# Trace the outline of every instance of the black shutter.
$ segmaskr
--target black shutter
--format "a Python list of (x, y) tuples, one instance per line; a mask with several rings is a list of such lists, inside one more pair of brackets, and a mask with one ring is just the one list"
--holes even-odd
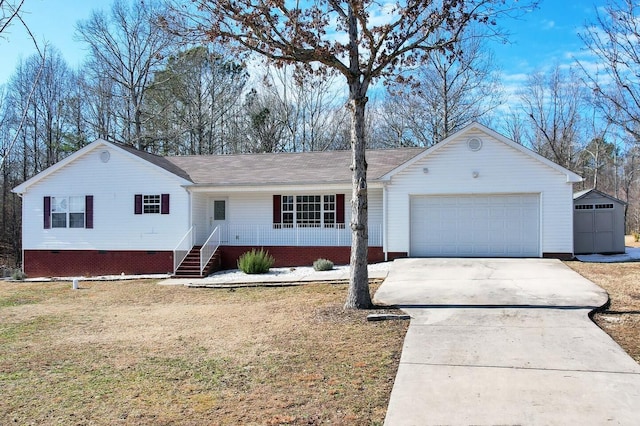
[(345, 222), (345, 194), (336, 194), (336, 223), (339, 224), (344, 224)]
[(142, 214), (142, 195), (140, 194), (136, 194), (134, 197), (134, 214), (138, 215), (141, 214)]
[(45, 196), (44, 199), (43, 215), (44, 223), (44, 229), (50, 229), (51, 227), (51, 197), (49, 196)]
[(273, 195), (273, 223), (276, 224), (281, 224), (282, 222), (281, 207), (281, 195)]
[(93, 203), (93, 197), (92, 195), (89, 195), (85, 196), (85, 228), (92, 229), (93, 227), (93, 218), (94, 214)]
[(170, 194), (161, 194), (161, 214), (169, 214), (170, 212)]

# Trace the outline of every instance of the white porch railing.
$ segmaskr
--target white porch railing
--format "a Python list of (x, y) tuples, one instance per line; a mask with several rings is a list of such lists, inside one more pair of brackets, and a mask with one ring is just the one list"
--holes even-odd
[[(239, 246), (351, 246), (351, 230), (348, 226), (332, 228), (318, 227), (300, 227), (296, 226), (286, 227), (277, 227), (281, 225), (243, 225), (230, 224), (222, 226), (220, 245)], [(369, 238), (369, 246), (382, 246), (382, 225), (377, 225), (369, 226), (368, 234)]]
[(174, 270), (174, 274), (182, 262), (186, 257), (194, 245), (195, 237), (195, 226), (192, 226), (187, 232), (178, 244), (173, 250)]
[(221, 240), (220, 236), (221, 236), (220, 228), (217, 226), (200, 249), (200, 274), (203, 274), (204, 269), (213, 255), (220, 245)]

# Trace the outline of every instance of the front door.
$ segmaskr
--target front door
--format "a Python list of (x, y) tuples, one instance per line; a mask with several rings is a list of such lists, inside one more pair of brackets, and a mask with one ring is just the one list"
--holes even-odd
[(227, 199), (221, 198), (213, 199), (212, 198), (209, 209), (209, 233), (213, 232), (216, 227), (220, 227), (220, 233), (221, 243), (225, 243), (228, 242), (228, 231), (226, 226), (228, 219)]

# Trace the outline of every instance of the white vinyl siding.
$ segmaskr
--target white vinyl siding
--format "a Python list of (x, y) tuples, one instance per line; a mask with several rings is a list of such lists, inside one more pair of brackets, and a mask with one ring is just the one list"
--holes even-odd
[[(211, 225), (208, 216), (208, 194), (198, 192), (192, 194), (191, 202), (192, 216), (192, 221), (196, 235), (195, 239), (198, 244), (204, 243), (210, 234), (211, 230)], [(179, 208), (174, 205), (173, 209)]]
[[(23, 249), (110, 250), (172, 250), (189, 228), (189, 195), (182, 186), (185, 181), (145, 161), (128, 155), (115, 149), (97, 145), (95, 149), (88, 152), (31, 186), (23, 197)], [(93, 194), (93, 229), (75, 228), (59, 228), (43, 229), (43, 197), (58, 194)], [(134, 215), (134, 199), (136, 194), (171, 194), (172, 211), (170, 215)], [(109, 162), (102, 162), (99, 154), (104, 151), (110, 151)]]
[[(462, 134), (456, 139), (393, 176), (387, 187), (387, 246), (385, 250), (389, 252), (410, 252), (410, 200), (412, 196), (434, 195), (527, 194), (539, 194), (540, 212), (540, 243), (541, 253), (573, 253), (572, 216), (573, 212), (572, 185), (568, 183), (566, 175), (480, 131), (473, 130)], [(474, 136), (482, 140), (481, 150), (474, 152), (469, 150), (466, 141)]]
[[(225, 236), (227, 244), (249, 245), (257, 241), (262, 245), (294, 245), (298, 243), (302, 245), (329, 245), (333, 240), (325, 236), (340, 233), (339, 245), (350, 245), (350, 230), (349, 225), (351, 216), (350, 201), (350, 188), (332, 190), (334, 194), (345, 193), (345, 229), (335, 227), (325, 228), (305, 228), (301, 233), (309, 236), (302, 240), (296, 240), (291, 229), (273, 229), (273, 190), (264, 192), (248, 191), (229, 193), (193, 193), (193, 215), (197, 230), (197, 243), (202, 243), (210, 231), (208, 221), (200, 219), (207, 214), (207, 203), (212, 200), (224, 197), (227, 201), (227, 212), (225, 226), (229, 229), (229, 233)], [(381, 241), (382, 221), (382, 188), (369, 189), (369, 214), (370, 242)], [(311, 189), (307, 188), (294, 192), (312, 195), (326, 195), (326, 191), (320, 187)], [(206, 232), (200, 229), (205, 228)]]

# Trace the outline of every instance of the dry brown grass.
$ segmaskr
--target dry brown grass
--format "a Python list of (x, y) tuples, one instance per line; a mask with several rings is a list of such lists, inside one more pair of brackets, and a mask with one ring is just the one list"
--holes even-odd
[(635, 241), (635, 237), (632, 235), (626, 235), (625, 238), (625, 245), (629, 247), (640, 247), (640, 241)]
[(593, 320), (630, 354), (640, 364), (640, 262), (614, 263), (596, 263), (566, 262), (566, 264), (607, 291), (610, 298), (610, 306), (606, 311), (596, 314)]
[(383, 422), (408, 322), (365, 322), (367, 311), (343, 312), (341, 308), (346, 292), (346, 285), (314, 284), (299, 287), (214, 290), (161, 286), (152, 281), (82, 282), (80, 290), (72, 291), (70, 283), (23, 284), (0, 282), (0, 424), (190, 424), (225, 424), (294, 425), (332, 424), (367, 425)]

